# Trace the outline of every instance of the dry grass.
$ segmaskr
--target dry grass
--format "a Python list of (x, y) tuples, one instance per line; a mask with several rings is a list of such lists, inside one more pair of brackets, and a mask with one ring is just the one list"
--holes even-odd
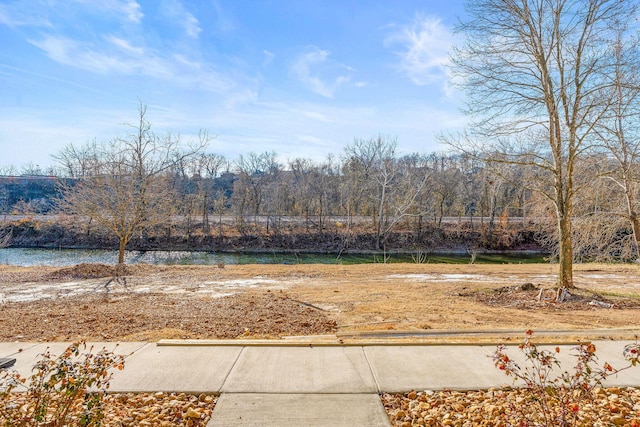
[[(336, 322), (339, 335), (377, 330), (400, 331), (513, 329), (521, 331), (530, 328), (536, 330), (551, 329), (578, 330), (600, 328), (636, 328), (640, 302), (640, 265), (585, 264), (576, 266), (575, 281), (583, 300), (565, 304), (536, 301), (537, 291), (511, 298), (508, 293), (496, 304), (497, 290), (533, 283), (537, 287), (550, 288), (554, 286), (556, 266), (547, 264), (493, 265), (399, 264), (363, 264), (346, 266), (338, 265), (228, 265), (224, 269), (208, 266), (134, 266), (128, 272), (127, 283), (134, 289), (162, 290), (168, 287), (183, 289), (173, 297), (186, 300), (184, 311), (188, 311), (189, 301), (205, 296), (199, 293), (212, 283), (224, 283), (257, 278), (269, 284), (255, 284), (251, 292), (259, 294), (275, 289), (283, 289), (290, 300), (311, 304), (325, 317)], [(43, 286), (54, 287), (69, 280), (57, 267), (27, 268), (0, 266), (0, 296), (18, 282), (21, 288)], [(142, 339), (173, 338), (191, 333), (182, 328), (159, 328), (127, 331), (127, 336)], [(614, 308), (606, 309), (588, 305), (592, 292), (615, 303)], [(105, 278), (92, 278), (80, 282), (89, 291), (80, 299), (95, 297), (94, 287)], [(294, 329), (281, 328), (273, 336), (298, 334)], [(290, 324), (300, 318), (281, 314), (281, 323)], [(20, 308), (26, 313), (34, 306), (26, 301)], [(231, 290), (240, 293), (247, 291), (241, 286)], [(68, 299), (68, 304), (78, 304), (77, 300)], [(176, 311), (173, 316), (180, 317), (180, 311)], [(527, 294), (532, 304), (527, 305)], [(243, 307), (250, 312), (252, 307)]]

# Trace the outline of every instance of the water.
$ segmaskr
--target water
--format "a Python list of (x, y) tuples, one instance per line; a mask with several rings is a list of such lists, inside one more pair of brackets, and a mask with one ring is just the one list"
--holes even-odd
[[(340, 256), (333, 254), (293, 254), (271, 253), (232, 253), (185, 251), (126, 251), (125, 262), (129, 264), (141, 263), (175, 265), (216, 265), (222, 263), (229, 265), (236, 264), (347, 264), (380, 263), (385, 261), (384, 256), (371, 254), (344, 254)], [(5, 248), (0, 250), (0, 264), (27, 266), (47, 265), (52, 266), (66, 266), (84, 263), (116, 264), (117, 260), (117, 251), (107, 250)], [(479, 264), (531, 263), (545, 262), (545, 256), (541, 254), (515, 253), (478, 254), (475, 261)], [(470, 262), (470, 256), (466, 254), (432, 254), (426, 256), (425, 263), (440, 263), (465, 264)], [(413, 256), (409, 254), (387, 256), (386, 262), (416, 262)]]

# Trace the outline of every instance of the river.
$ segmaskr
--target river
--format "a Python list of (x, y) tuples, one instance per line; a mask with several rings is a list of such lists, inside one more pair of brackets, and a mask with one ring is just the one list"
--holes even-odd
[[(343, 254), (339, 256), (335, 254), (251, 253), (232, 253), (189, 251), (127, 251), (125, 255), (125, 263), (130, 264), (142, 263), (153, 264), (177, 265), (260, 264), (346, 264), (379, 263), (385, 262), (385, 257), (381, 254)], [(116, 264), (118, 252), (110, 250), (80, 249), (44, 249), (22, 248), (2, 248), (0, 252), (0, 264), (23, 266), (64, 266), (86, 263)], [(403, 254), (387, 256), (386, 262), (409, 262), (467, 264), (472, 258), (467, 254), (458, 254), (434, 253), (421, 255), (419, 260), (418, 254)], [(545, 254), (512, 252), (495, 254), (478, 254), (474, 262), (483, 264), (524, 263), (545, 262)]]

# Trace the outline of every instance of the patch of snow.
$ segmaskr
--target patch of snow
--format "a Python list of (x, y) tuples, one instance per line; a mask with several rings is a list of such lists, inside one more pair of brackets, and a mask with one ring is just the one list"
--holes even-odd
[(470, 274), (442, 274), (442, 277), (447, 280), (486, 280), (490, 279), (491, 280), (495, 280), (496, 278), (492, 276), (490, 277), (486, 275)]
[(396, 274), (392, 275), (388, 275), (387, 278), (390, 279), (403, 279), (424, 280), (435, 280), (438, 276), (439, 275), (421, 274)]
[(237, 287), (252, 286), (264, 284), (277, 284), (282, 282), (271, 279), (266, 279), (259, 277), (249, 279), (240, 279), (217, 281), (212, 281), (204, 282), (204, 285), (217, 285), (227, 287)]
[[(270, 289), (285, 289), (288, 281), (280, 281), (257, 276), (253, 278), (212, 281), (201, 283), (189, 283), (182, 285), (177, 284), (159, 285), (149, 285), (141, 286), (130, 283), (131, 291), (138, 294), (154, 292), (171, 293), (202, 293), (216, 297), (220, 297), (234, 294), (229, 291), (235, 289), (264, 287)], [(97, 284), (93, 281), (76, 281), (70, 282), (47, 284), (23, 283), (18, 285), (4, 286), (0, 284), (1, 295), (0, 303), (17, 302), (26, 302), (53, 298), (68, 297), (97, 292), (105, 292), (102, 282)], [(119, 293), (126, 291), (122, 286), (113, 282), (110, 286), (110, 292)]]
[(614, 274), (583, 274), (582, 277), (594, 279), (625, 279), (623, 278), (625, 277)]
[(421, 281), (445, 282), (456, 281), (501, 281), (510, 280), (510, 278), (506, 278), (486, 275), (474, 274), (396, 274), (387, 276), (388, 279), (405, 279)]

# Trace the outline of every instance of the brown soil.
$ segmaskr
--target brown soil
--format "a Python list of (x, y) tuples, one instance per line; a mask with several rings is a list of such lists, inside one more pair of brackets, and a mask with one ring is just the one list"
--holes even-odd
[[(88, 265), (62, 268), (48, 267), (26, 268), (0, 265), (0, 340), (67, 340), (79, 338), (106, 340), (156, 340), (162, 338), (196, 338), (277, 337), (292, 335), (337, 334), (344, 337), (369, 331), (411, 331), (416, 333), (442, 329), (472, 331), (493, 329), (534, 330), (553, 329), (574, 330), (615, 328), (636, 329), (640, 303), (640, 266), (590, 264), (576, 265), (575, 280), (578, 287), (563, 304), (551, 300), (557, 266), (543, 264), (493, 265), (395, 264), (363, 264), (354, 265), (233, 265), (220, 268), (213, 266), (128, 266), (120, 282), (113, 281), (108, 289), (103, 286), (115, 274), (110, 266)], [(590, 305), (592, 301), (611, 304), (612, 308)]]
[(7, 341), (18, 339), (42, 341), (106, 340), (143, 341), (165, 338), (235, 338), (244, 336), (261, 337), (278, 337), (284, 335), (311, 335), (335, 332), (337, 323), (312, 308), (294, 301), (281, 291), (260, 293), (254, 291), (222, 298), (192, 297), (158, 294), (119, 294), (113, 297), (98, 295), (50, 300), (41, 300), (28, 303), (8, 303), (0, 308), (0, 323), (5, 326), (0, 330), (0, 340)]

